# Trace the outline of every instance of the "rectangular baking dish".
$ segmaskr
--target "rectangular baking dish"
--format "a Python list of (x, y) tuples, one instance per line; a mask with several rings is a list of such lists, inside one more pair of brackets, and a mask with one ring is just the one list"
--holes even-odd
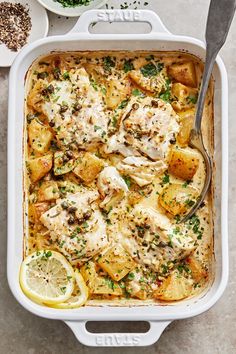
[[(24, 155), (23, 146), (24, 120), (24, 81), (27, 72), (34, 60), (53, 51), (116, 50), (136, 50), (181, 51), (188, 52), (204, 59), (205, 53), (205, 45), (201, 41), (189, 37), (173, 35), (166, 28), (160, 19), (154, 12), (146, 10), (91, 10), (82, 15), (73, 29), (66, 35), (49, 37), (35, 42), (25, 47), (17, 57), (10, 71), (9, 86), (8, 143), (8, 281), (12, 292), (20, 304), (32, 313), (45, 318), (63, 320), (73, 331), (79, 341), (86, 345), (95, 346), (141, 346), (150, 345), (156, 342), (167, 325), (174, 320), (195, 316), (207, 310), (217, 302), (226, 287), (228, 276), (228, 239), (227, 221), (228, 165), (228, 133), (227, 129), (228, 117), (228, 107), (227, 76), (225, 68), (221, 58), (217, 57), (213, 73), (215, 88), (215, 122), (214, 137), (215, 145), (214, 149), (215, 171), (214, 223), (214, 241), (215, 259), (214, 280), (207, 290), (200, 296), (178, 302), (174, 304), (162, 306), (158, 305), (132, 306), (128, 307), (102, 306), (93, 307), (89, 306), (71, 310), (61, 310), (44, 307), (34, 303), (23, 294), (19, 284), (19, 271), (23, 256), (23, 236), (24, 232), (23, 211), (24, 192), (23, 187), (23, 171)], [(88, 332), (85, 326), (87, 321), (150, 321), (150, 330), (145, 333), (123, 333), (97, 334)], [(145, 22), (150, 24), (151, 28), (150, 34), (90, 34), (89, 29), (90, 23), (99, 22)]]

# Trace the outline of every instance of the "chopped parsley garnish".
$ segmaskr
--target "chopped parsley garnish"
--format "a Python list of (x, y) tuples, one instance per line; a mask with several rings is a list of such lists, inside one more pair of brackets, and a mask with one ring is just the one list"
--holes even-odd
[(144, 65), (140, 70), (144, 77), (152, 77), (157, 75), (158, 73), (157, 67), (153, 63), (149, 63), (145, 65)]
[(96, 82), (92, 79), (90, 79), (91, 84), (95, 91), (98, 91), (98, 86)]
[(171, 90), (170, 83), (171, 83), (170, 79), (167, 79), (166, 82), (166, 90), (162, 93), (161, 93), (159, 97), (164, 101), (167, 102), (169, 102), (171, 97)]
[(122, 101), (118, 107), (118, 109), (122, 109), (126, 107), (129, 101), (130, 100), (126, 99)]
[(132, 181), (130, 177), (128, 176), (122, 176), (122, 177), (124, 180), (128, 188), (130, 188), (132, 183)]
[(189, 103), (196, 104), (198, 99), (198, 96), (196, 95), (191, 95), (187, 97), (187, 102)]
[(199, 240), (202, 239), (203, 231), (204, 230), (201, 226), (200, 228), (200, 220), (197, 215), (194, 214), (189, 220), (189, 224), (192, 228), (193, 232), (197, 235), (197, 239)]
[(134, 68), (133, 64), (131, 60), (125, 60), (123, 68), (124, 72), (126, 73), (134, 69)]
[(150, 77), (157, 76), (159, 72), (163, 69), (164, 65), (163, 63), (159, 63), (156, 65), (153, 63), (149, 63), (145, 65), (140, 69), (140, 70), (144, 77)]
[(94, 130), (95, 132), (101, 129), (101, 127), (96, 125), (94, 125)]
[(127, 277), (129, 280), (133, 280), (135, 277), (134, 273), (130, 272), (132, 273), (129, 273)]
[(62, 75), (65, 80), (69, 79), (70, 78), (69, 73), (70, 72), (65, 71), (67, 72), (62, 73), (64, 74)]
[(82, 6), (86, 6), (90, 4), (91, 2), (91, 0), (54, 0), (60, 3), (63, 7), (71, 7)]
[(137, 89), (135, 89), (132, 91), (132, 95), (137, 96), (142, 96), (143, 94), (141, 90), (140, 92), (140, 90), (136, 88)]
[(117, 125), (117, 118), (115, 115), (112, 119), (112, 126), (115, 128)]
[(106, 57), (104, 57), (103, 60), (103, 66), (105, 70), (110, 71), (111, 71), (111, 68), (114, 67), (115, 67), (115, 61), (110, 58), (112, 57), (108, 56)]
[(113, 290), (114, 291), (115, 286), (114, 281), (108, 278), (105, 279), (105, 280), (109, 288)]
[(168, 174), (165, 174), (162, 179), (162, 183), (165, 184), (169, 183), (170, 182), (170, 178)]

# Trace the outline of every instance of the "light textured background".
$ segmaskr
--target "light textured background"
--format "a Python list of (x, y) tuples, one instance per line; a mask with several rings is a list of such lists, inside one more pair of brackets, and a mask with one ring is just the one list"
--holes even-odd
[[(19, 305), (10, 293), (6, 278), (6, 196), (7, 180), (6, 176), (7, 160), (6, 152), (7, 142), (7, 133), (8, 69), (0, 68), (0, 204), (0, 226), (1, 230), (0, 238), (0, 353), (35, 354), (63, 353), (68, 354), (77, 353), (140, 353), (144, 350), (149, 354), (155, 353), (160, 354), (180, 354), (184, 353), (199, 354), (232, 354), (236, 353), (236, 337), (235, 333), (236, 313), (235, 277), (236, 267), (236, 242), (235, 238), (236, 224), (236, 192), (235, 188), (236, 158), (236, 54), (236, 18), (235, 18), (226, 44), (220, 53), (226, 65), (229, 77), (229, 102), (230, 106), (229, 125), (229, 162), (230, 189), (229, 196), (229, 223), (230, 245), (230, 275), (228, 287), (220, 301), (208, 312), (197, 317), (190, 319), (173, 322), (165, 331), (158, 342), (153, 346), (145, 348), (89, 348), (78, 343), (70, 329), (63, 322), (42, 319), (30, 314)], [(150, 5), (143, 7), (144, 0), (141, 0), (138, 8), (148, 8), (156, 11), (171, 32), (188, 35), (203, 39), (209, 0), (146, 0)], [(65, 33), (74, 25), (75, 19), (58, 18), (57, 15), (49, 14), (50, 22), (50, 34)], [(111, 328), (111, 324), (97, 323), (96, 327), (102, 329)], [(109, 1), (109, 6), (119, 7), (123, 1)], [(119, 328), (124, 329), (121, 324), (117, 324)], [(133, 324), (133, 328), (137, 329), (137, 325)]]

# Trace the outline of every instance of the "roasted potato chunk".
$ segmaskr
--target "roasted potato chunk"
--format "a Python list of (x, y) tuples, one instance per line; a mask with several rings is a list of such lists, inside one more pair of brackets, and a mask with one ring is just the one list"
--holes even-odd
[(34, 85), (34, 86), (30, 91), (28, 95), (27, 100), (28, 105), (36, 110), (36, 111), (41, 112), (42, 110), (41, 106), (44, 101), (44, 98), (42, 94), (42, 91), (45, 87), (45, 82), (44, 84), (43, 80), (38, 80)]
[(164, 188), (162, 192), (159, 196), (159, 202), (164, 209), (173, 215), (176, 215), (184, 213), (192, 206), (193, 206), (196, 200), (197, 196), (197, 191), (196, 189), (189, 186), (187, 186), (179, 184), (171, 184)]
[(32, 182), (35, 182), (39, 180), (44, 176), (51, 170), (52, 166), (52, 154), (48, 154), (43, 156), (35, 158), (32, 158), (27, 161), (27, 168), (30, 175), (30, 178)]
[(194, 88), (188, 87), (180, 83), (175, 83), (172, 85), (171, 92), (172, 96), (174, 100), (173, 99), (172, 105), (174, 109), (178, 112), (180, 111), (189, 109), (195, 106), (198, 96), (198, 90)]
[(194, 109), (190, 109), (190, 110), (179, 112), (180, 120), (180, 128), (179, 132), (177, 136), (177, 142), (183, 147), (187, 146), (189, 142), (191, 130), (193, 128), (193, 124), (195, 111)]
[(29, 217), (31, 221), (35, 223), (39, 222), (41, 215), (45, 212), (50, 208), (50, 204), (46, 202), (39, 202), (41, 203), (36, 203), (30, 204), (29, 209)]
[(199, 282), (207, 278), (207, 272), (204, 268), (202, 264), (199, 260), (197, 260), (195, 256), (191, 255), (186, 259), (186, 263), (188, 267), (191, 271), (191, 274), (193, 278), (196, 282)]
[(35, 119), (33, 119), (30, 124), (29, 123), (28, 130), (29, 142), (32, 149), (38, 153), (43, 154), (47, 152), (49, 148), (53, 135), (48, 127), (45, 126), (39, 122)]
[(183, 63), (179, 63), (173, 64), (168, 68), (168, 74), (176, 81), (188, 86), (192, 87), (196, 87), (197, 85), (195, 66), (193, 62), (187, 62)]
[(56, 175), (60, 175), (65, 174), (73, 170), (74, 166), (74, 159), (72, 158), (67, 157), (67, 152), (60, 151), (56, 151), (54, 155), (54, 174)]
[(92, 294), (99, 294), (110, 295), (119, 296), (123, 294), (122, 290), (117, 282), (115, 282), (108, 277), (99, 275), (96, 270), (96, 266), (94, 262), (90, 261), (89, 260), (80, 270), (80, 271), (89, 289)]
[(131, 257), (125, 250), (123, 247), (117, 244), (111, 248), (103, 255), (98, 259), (98, 263), (100, 267), (110, 275), (112, 279), (118, 281), (120, 280), (134, 268), (136, 264), (135, 263)]
[(77, 177), (81, 178), (84, 182), (88, 184), (92, 182), (97, 176), (101, 171), (104, 166), (104, 162), (93, 154), (88, 152), (86, 152), (82, 157), (78, 158), (76, 162), (76, 166), (73, 171), (73, 172)]
[(36, 250), (49, 249), (53, 249), (52, 244), (50, 242), (50, 235), (48, 234), (44, 235), (44, 234), (37, 233), (35, 236), (35, 238)]
[(107, 81), (106, 86), (106, 91), (107, 89), (106, 96), (106, 101), (107, 107), (111, 109), (115, 109), (118, 105), (130, 95), (130, 81), (126, 79), (120, 80), (111, 79)]
[(159, 288), (154, 292), (154, 297), (157, 299), (165, 301), (175, 301), (183, 299), (187, 297), (191, 294), (192, 286), (192, 282), (188, 279), (183, 276), (179, 271), (175, 270), (163, 281), (163, 282)]
[(58, 187), (57, 182), (53, 181), (46, 181), (44, 182), (43, 182), (38, 191), (38, 201), (49, 201), (54, 200), (60, 197), (59, 191)]
[(170, 154), (169, 165), (169, 169), (168, 167), (169, 172), (175, 176), (184, 180), (191, 180), (195, 174), (198, 168), (199, 164), (199, 158), (196, 152), (192, 149), (185, 149), (179, 148), (175, 147), (177, 148), (173, 148)]

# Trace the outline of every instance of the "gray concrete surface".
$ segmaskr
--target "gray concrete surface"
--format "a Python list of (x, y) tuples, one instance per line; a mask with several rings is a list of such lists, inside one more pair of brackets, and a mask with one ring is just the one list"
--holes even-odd
[[(191, 354), (232, 354), (236, 353), (236, 337), (235, 333), (236, 313), (236, 279), (235, 275), (236, 269), (236, 242), (235, 238), (236, 226), (236, 192), (235, 188), (236, 182), (236, 120), (235, 115), (236, 103), (236, 19), (235, 18), (226, 44), (221, 53), (223, 59), (226, 65), (229, 77), (229, 102), (230, 106), (229, 125), (229, 142), (230, 146), (229, 159), (230, 163), (229, 170), (230, 185), (229, 198), (230, 270), (230, 275), (228, 287), (220, 301), (209, 311), (195, 318), (173, 322), (165, 331), (158, 342), (153, 346), (146, 348), (89, 348), (78, 343), (70, 329), (63, 323), (39, 318), (29, 313), (20, 306), (10, 293), (6, 278), (6, 241), (7, 237), (6, 220), (7, 215), (6, 208), (7, 202), (6, 197), (7, 179), (6, 175), (7, 163), (7, 133), (8, 69), (0, 68), (0, 215), (0, 343), (0, 353), (9, 354), (38, 354), (111, 353), (140, 353), (144, 351), (149, 354)], [(190, 35), (202, 39), (204, 35), (204, 28), (209, 0), (146, 0), (150, 4), (144, 8), (155, 9), (171, 32)], [(56, 15), (50, 14), (50, 33), (65, 33), (73, 26), (75, 19), (58, 18)], [(111, 324), (97, 323), (96, 327), (100, 329), (109, 329)], [(124, 1), (109, 1), (109, 5), (119, 6)], [(144, 0), (140, 0), (139, 8), (143, 8)], [(118, 327), (123, 328), (120, 323)]]

